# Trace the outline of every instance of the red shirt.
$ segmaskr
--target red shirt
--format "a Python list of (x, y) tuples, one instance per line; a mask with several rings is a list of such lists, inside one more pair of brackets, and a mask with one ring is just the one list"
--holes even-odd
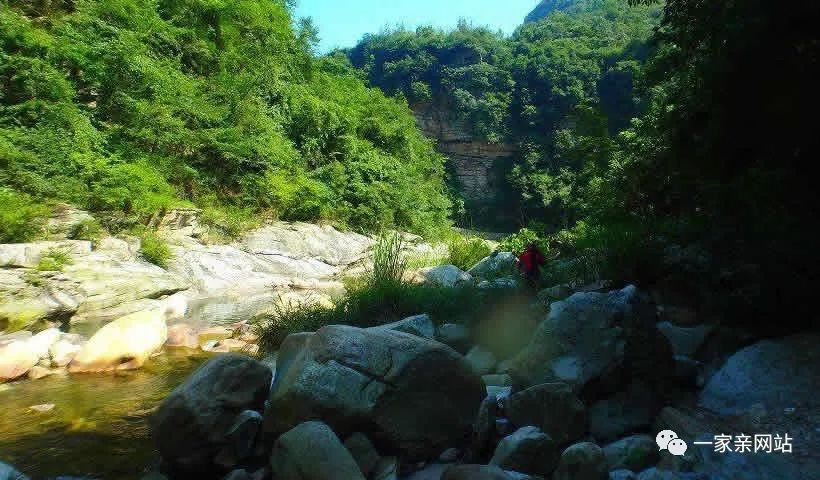
[(544, 265), (546, 262), (542, 253), (536, 248), (527, 248), (521, 255), (519, 258), (519, 267), (524, 274), (532, 274), (537, 272), (539, 266)]

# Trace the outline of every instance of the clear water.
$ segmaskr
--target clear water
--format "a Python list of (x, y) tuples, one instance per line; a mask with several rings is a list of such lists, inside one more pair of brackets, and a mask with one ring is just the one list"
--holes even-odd
[[(170, 351), (146, 363), (142, 370), (119, 373), (115, 375), (91, 374), (49, 377), (34, 381), (24, 381), (0, 387), (0, 460), (16, 466), (19, 470), (36, 479), (56, 475), (86, 476), (108, 480), (138, 479), (149, 468), (157, 463), (158, 457), (150, 438), (146, 420), (159, 403), (197, 367), (209, 357), (205, 354), (194, 352)], [(51, 411), (39, 413), (28, 407), (41, 404), (55, 404)]]

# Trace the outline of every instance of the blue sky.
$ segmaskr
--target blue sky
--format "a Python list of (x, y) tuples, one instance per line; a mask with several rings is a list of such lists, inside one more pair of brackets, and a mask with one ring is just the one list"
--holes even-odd
[(380, 32), (384, 27), (400, 24), (410, 29), (420, 25), (429, 25), (448, 28), (454, 27), (462, 16), (476, 25), (488, 26), (510, 33), (523, 22), (524, 18), (539, 2), (538, 0), (298, 0), (296, 17), (313, 17), (321, 37), (320, 52), (324, 53), (336, 47), (352, 47), (364, 34)]

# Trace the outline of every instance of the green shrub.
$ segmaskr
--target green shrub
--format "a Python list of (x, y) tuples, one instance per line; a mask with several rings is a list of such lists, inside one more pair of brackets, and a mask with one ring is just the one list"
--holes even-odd
[(165, 241), (156, 232), (146, 229), (140, 233), (141, 247), (141, 254), (145, 260), (162, 268), (167, 268), (170, 260), (174, 255)]
[(527, 228), (523, 228), (518, 232), (513, 234), (503, 239), (499, 242), (498, 249), (500, 251), (510, 251), (519, 256), (523, 252), (527, 245), (532, 242), (536, 242), (541, 250), (546, 254), (550, 250), (548, 240), (543, 236), (534, 231)]
[(449, 242), (448, 247), (449, 252), (448, 257), (448, 263), (456, 266), (464, 270), (468, 270), (481, 260), (491, 254), (492, 250), (485, 240), (477, 237), (470, 238), (459, 236)]
[(203, 209), (199, 218), (199, 223), (203, 226), (207, 227), (208, 231), (206, 240), (212, 243), (226, 243), (238, 239), (242, 233), (259, 225), (259, 221), (254, 215), (253, 211), (245, 208), (230, 206), (211, 206)]
[(396, 232), (382, 234), (379, 238), (373, 249), (373, 266), (367, 277), (367, 281), (371, 284), (377, 286), (381, 285), (400, 284), (404, 279), (407, 268), (407, 264), (404, 252), (404, 244), (402, 236)]
[(0, 188), (0, 243), (20, 243), (34, 239), (42, 232), (42, 228), (49, 213), (49, 209), (43, 205), (36, 203), (27, 195), (7, 189)]
[(105, 236), (106, 232), (99, 222), (95, 219), (88, 219), (72, 226), (67, 235), (69, 239), (90, 241), (95, 244)]
[(62, 271), (64, 266), (73, 263), (69, 253), (65, 251), (56, 249), (52, 249), (41, 257), (36, 268), (39, 271)]
[(316, 301), (296, 302), (280, 300), (275, 303), (272, 311), (254, 324), (254, 329), (259, 337), (260, 352), (270, 353), (275, 352), (287, 336), (293, 333), (314, 331), (326, 325), (337, 323), (337, 308)]

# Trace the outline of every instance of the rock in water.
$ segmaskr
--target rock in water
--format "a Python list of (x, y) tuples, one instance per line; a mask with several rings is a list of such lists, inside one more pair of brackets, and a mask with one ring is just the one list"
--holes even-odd
[(69, 370), (73, 372), (96, 372), (123, 369), (131, 369), (141, 367), (150, 355), (160, 350), (166, 341), (167, 337), (167, 328), (164, 317), (158, 310), (153, 310), (144, 312), (138, 312), (120, 318), (106, 325), (94, 334), (80, 350), (70, 363)]
[(0, 461), (0, 480), (29, 480), (29, 478), (17, 470), (12, 466)]
[(514, 361), (512, 375), (527, 385), (559, 381), (573, 385), (577, 392), (589, 382), (622, 365), (626, 367), (629, 374), (654, 380), (668, 377), (674, 368), (671, 347), (655, 326), (655, 307), (632, 285), (621, 290), (605, 293), (585, 292), (577, 293), (565, 300), (553, 304), (547, 317), (538, 327), (529, 345)]
[(745, 412), (755, 404), (761, 404), (767, 409), (781, 412), (786, 408), (799, 406), (805, 409), (811, 408), (820, 409), (820, 399), (817, 394), (820, 383), (820, 334), (804, 334), (777, 340), (764, 340), (741, 350), (731, 356), (724, 366), (712, 377), (702, 392), (699, 401), (702, 406), (724, 415), (740, 414)]
[(606, 459), (602, 450), (594, 443), (585, 442), (573, 445), (566, 449), (561, 456), (558, 467), (554, 473), (553, 480), (608, 480), (608, 472)]
[(445, 345), (401, 332), (376, 329), (362, 329), (346, 326), (328, 326), (311, 335), (303, 335), (293, 342), (285, 341), (280, 354), (277, 372), (265, 418), (265, 430), (277, 435), (305, 421), (319, 419), (327, 423), (341, 436), (361, 431), (376, 444), (395, 449), (414, 459), (430, 458), (467, 437), (484, 394), (483, 383), (459, 354)]
[(521, 428), (511, 435), (502, 439), (495, 451), (490, 463), (505, 469), (529, 474), (546, 475), (552, 472), (556, 465), (559, 457), (558, 447), (550, 436), (540, 431), (537, 427), (528, 426)]
[(16, 340), (0, 347), (0, 383), (20, 377), (27, 372), (38, 363), (39, 357), (27, 341)]
[(300, 424), (284, 434), (279, 438), (274, 446), (270, 461), (274, 476), (278, 480), (332, 480), (336, 479), (355, 480), (365, 480), (354, 459), (328, 425), (315, 421)]
[(512, 423), (518, 427), (529, 426), (536, 426), (549, 435), (559, 446), (574, 441), (581, 437), (587, 430), (587, 416), (584, 404), (572, 391), (569, 385), (561, 383), (539, 385), (514, 394), (504, 400), (504, 411)]
[[(202, 366), (168, 396), (150, 420), (152, 436), (163, 458), (176, 469), (186, 472), (207, 472), (214, 468), (214, 458), (242, 460), (243, 452), (247, 455), (248, 437), (253, 437), (252, 418), (248, 411), (261, 412), (270, 387), (272, 372), (267, 366), (248, 357), (236, 354), (227, 354), (216, 357)], [(262, 419), (256, 416), (257, 428)]]

